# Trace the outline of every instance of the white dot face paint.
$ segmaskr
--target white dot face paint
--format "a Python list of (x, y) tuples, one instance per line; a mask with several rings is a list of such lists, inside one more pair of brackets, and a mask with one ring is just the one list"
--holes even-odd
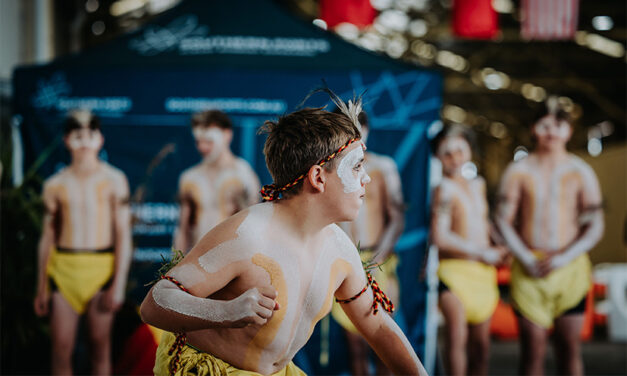
[(90, 131), (86, 137), (85, 133), (73, 131), (68, 138), (68, 145), (71, 150), (77, 150), (83, 148), (94, 150), (98, 148), (101, 143), (102, 137), (99, 133), (94, 131)]
[(224, 143), (224, 135), (223, 131), (218, 128), (214, 126), (215, 127), (204, 128), (198, 127), (193, 130), (193, 136), (197, 142), (208, 142), (212, 143), (211, 151), (204, 157), (204, 161), (210, 163), (214, 162), (222, 152)]
[(546, 117), (539, 120), (534, 127), (534, 130), (537, 136), (541, 137), (549, 135), (552, 135), (561, 139), (567, 139), (570, 134), (570, 127), (568, 122), (564, 120), (559, 120), (559, 121), (552, 117)]
[(346, 193), (350, 193), (355, 192), (361, 189), (362, 184), (366, 184), (370, 181), (370, 177), (367, 174), (363, 165), (364, 154), (363, 147), (357, 147), (345, 155), (341, 160), (337, 168), (337, 173), (340, 178), (343, 185), (343, 191)]
[(471, 151), (467, 141), (461, 137), (450, 137), (443, 141), (439, 148), (437, 152), (438, 156), (443, 156), (447, 154), (452, 154), (459, 151), (463, 154), (465, 158), (470, 159), (471, 155)]

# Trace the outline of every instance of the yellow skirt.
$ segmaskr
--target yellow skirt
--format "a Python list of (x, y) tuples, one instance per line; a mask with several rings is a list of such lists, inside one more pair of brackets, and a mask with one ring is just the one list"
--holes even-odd
[[(248, 371), (237, 368), (222, 360), (208, 353), (198, 351), (188, 346), (184, 346), (181, 351), (180, 360), (180, 364), (174, 376), (220, 376), (224, 375), (249, 376), (261, 376), (261, 374), (252, 371)], [(175, 354), (173, 351), (172, 355), (167, 355), (176, 338), (174, 334), (164, 331), (161, 341), (157, 349), (155, 365), (153, 371), (156, 376), (162, 376), (170, 375), (170, 364)], [(287, 366), (271, 376), (305, 376), (306, 374), (291, 361)]]
[(47, 271), (49, 276), (55, 283), (59, 291), (75, 311), (80, 314), (84, 313), (89, 302), (113, 276), (114, 272), (114, 254), (110, 252), (96, 253), (85, 252), (69, 253), (59, 252), (53, 249), (49, 261)]
[[(387, 290), (390, 285), (398, 285), (398, 279), (396, 273), (396, 269), (398, 265), (398, 257), (396, 254), (392, 254), (386, 262), (381, 267), (381, 269), (377, 268), (370, 270), (371, 274), (376, 281), (383, 292)], [(343, 310), (340, 304), (334, 301), (331, 312), (331, 315), (337, 323), (349, 332), (357, 334), (357, 330)], [(371, 260), (374, 254), (374, 251), (362, 251), (360, 255), (363, 262), (367, 262)], [(398, 302), (393, 302), (397, 310), (398, 308)]]
[(552, 327), (554, 319), (569, 309), (575, 306), (586, 296), (591, 284), (591, 265), (587, 253), (578, 257), (566, 266), (555, 270), (543, 278), (530, 277), (519, 262), (515, 261), (512, 266), (510, 291), (514, 306), (521, 315), (536, 324), (545, 328)]
[(475, 261), (458, 259), (444, 259), (440, 261), (438, 272), (438, 277), (461, 302), (464, 308), (467, 322), (471, 324), (480, 324), (491, 318), (498, 303), (499, 295), (497, 280), (496, 267)]

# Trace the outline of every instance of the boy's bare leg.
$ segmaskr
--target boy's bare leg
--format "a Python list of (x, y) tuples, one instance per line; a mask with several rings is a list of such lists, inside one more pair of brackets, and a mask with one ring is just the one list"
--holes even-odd
[(345, 331), (350, 355), (351, 369), (352, 374), (356, 376), (359, 375), (369, 375), (368, 357), (369, 347), (366, 341), (361, 336), (361, 335)]
[(521, 355), (520, 373), (524, 375), (542, 376), (544, 373), (544, 358), (546, 353), (547, 339), (547, 330), (537, 325), (523, 317), (519, 315), (518, 320), (520, 330), (521, 346)]
[(583, 375), (583, 363), (581, 357), (581, 349), (580, 336), (584, 318), (584, 314), (570, 314), (559, 317), (555, 321), (554, 335), (555, 339), (555, 347), (559, 374), (578, 375)]
[(488, 373), (490, 342), (490, 319), (480, 324), (469, 326), (468, 366), (468, 375), (487, 375)]
[(75, 345), (79, 316), (61, 294), (57, 291), (52, 293), (51, 300), (52, 305), (50, 321), (51, 330), (52, 350), (51, 369), (53, 375), (72, 375), (72, 356)]
[(468, 328), (464, 310), (461, 302), (451, 291), (446, 291), (440, 294), (439, 300), (441, 310), (445, 318), (446, 324), (445, 358), (445, 362), (447, 366), (447, 371), (451, 376), (466, 375), (467, 362), (466, 355), (466, 348), (468, 337)]
[(89, 337), (92, 368), (92, 374), (97, 375), (112, 375), (111, 344), (111, 333), (114, 316), (114, 311), (102, 311), (99, 306), (100, 299), (104, 293), (100, 292), (90, 301), (87, 312), (87, 322)]

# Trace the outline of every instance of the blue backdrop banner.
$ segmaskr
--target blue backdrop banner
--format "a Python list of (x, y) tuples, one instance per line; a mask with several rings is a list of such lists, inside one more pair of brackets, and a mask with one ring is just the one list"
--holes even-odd
[[(213, 2), (186, 1), (143, 28), (90, 51), (60, 59), (46, 65), (19, 67), (13, 76), (15, 118), (20, 125), (26, 170), (46, 147), (57, 144), (55, 150), (40, 168), (39, 173), (46, 178), (69, 162), (69, 156), (60, 143), (63, 119), (67, 111), (76, 108), (89, 108), (100, 117), (106, 142), (100, 156), (126, 173), (132, 192), (134, 259), (129, 286), (129, 297), (139, 303), (147, 291), (144, 284), (152, 279), (163, 256), (168, 258), (178, 215), (176, 196), (178, 177), (183, 170), (199, 161), (189, 126), (191, 113), (212, 108), (223, 110), (231, 116), (235, 125), (232, 150), (251, 164), (265, 185), (271, 182), (262, 153), (265, 138), (256, 132), (264, 121), (294, 110), (307, 93), (325, 80), (330, 88), (345, 100), (365, 92), (365, 109), (371, 121), (370, 151), (393, 156), (400, 170), (407, 207), (405, 231), (396, 249), (400, 256), (401, 304), (396, 318), (420, 356), (425, 349), (426, 284), (422, 275), (428, 229), (428, 179), (429, 151), (425, 129), (438, 120), (441, 103), (441, 78), (439, 74), (399, 63), (360, 49), (314, 26), (296, 19), (279, 6), (267, 0), (236, 0)], [(309, 374), (336, 374), (349, 372), (345, 340), (336, 323), (331, 318), (316, 329), (309, 343), (295, 360)], [(325, 95), (312, 96), (306, 106), (332, 106)]]

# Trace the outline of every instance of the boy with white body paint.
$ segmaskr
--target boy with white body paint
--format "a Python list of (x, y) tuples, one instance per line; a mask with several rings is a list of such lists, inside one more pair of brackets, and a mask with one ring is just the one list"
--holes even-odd
[(462, 176), (461, 170), (463, 165), (471, 160), (471, 150), (466, 130), (459, 126), (448, 126), (433, 141), (437, 158), (442, 162), (443, 178), (439, 186), (435, 188), (432, 201), (431, 240), (437, 246), (440, 260), (438, 274), (440, 279), (439, 294), (439, 305), (445, 320), (446, 333), (445, 348), (445, 362), (448, 373), (452, 375), (488, 375), (488, 369), (490, 338), (490, 320), (499, 300), (496, 270), (495, 266), (503, 261), (506, 254), (504, 249), (491, 245), (485, 182), (480, 176), (469, 180)]
[(174, 237), (174, 248), (186, 252), (199, 241), (206, 232), (225, 219), (250, 205), (259, 202), (259, 181), (255, 173), (246, 161), (234, 155), (229, 148), (233, 135), (231, 119), (224, 113), (217, 110), (209, 110), (194, 115), (192, 119), (192, 130), (198, 151), (203, 157), (202, 162), (188, 169), (182, 173), (179, 182), (180, 215), (178, 227)]
[[(400, 177), (396, 164), (392, 158), (371, 152), (365, 152), (364, 161), (364, 167), (371, 179), (368, 188), (368, 193), (356, 219), (351, 222), (346, 222), (339, 224), (349, 236), (355, 244), (360, 244), (362, 261), (376, 264), (381, 266), (372, 269), (372, 275), (389, 297), (392, 302), (398, 302), (399, 296), (399, 286), (396, 271), (398, 260), (394, 252), (394, 247), (404, 229), (403, 196)], [(355, 375), (369, 375), (368, 358), (368, 345), (361, 336), (345, 314), (339, 304), (334, 304), (332, 311), (332, 317), (345, 329), (351, 360), (351, 372)], [(358, 119), (361, 125), (362, 143), (367, 143), (369, 128), (368, 118), (365, 112), (361, 112)], [(376, 360), (377, 374), (385, 374), (389, 372), (377, 357)], [(334, 113), (342, 113), (337, 108)]]
[(521, 373), (529, 375), (542, 375), (548, 330), (553, 325), (559, 374), (583, 375), (583, 366), (580, 353), (580, 336), (586, 297), (591, 281), (591, 267), (587, 253), (599, 240), (603, 233), (604, 224), (601, 193), (598, 181), (592, 169), (579, 158), (567, 152), (566, 145), (572, 134), (569, 114), (561, 108), (556, 98), (551, 96), (531, 131), (536, 143), (536, 149), (524, 159), (513, 163), (507, 168), (501, 183), (501, 200), (498, 216), (498, 225), (516, 259), (512, 267), (511, 294), (521, 330)]
[(426, 374), (405, 335), (388, 315), (376, 312), (380, 298), (375, 299), (365, 276), (357, 250), (343, 231), (333, 223), (355, 219), (365, 194), (364, 186), (370, 180), (363, 168), (363, 149), (355, 116), (351, 118), (316, 109), (306, 108), (280, 118), (278, 122), (266, 122), (268, 137), (264, 150), (267, 165), (277, 185), (263, 187), (262, 194), (269, 202), (252, 206), (227, 219), (210, 231), (168, 275), (154, 286), (142, 304), (141, 315), (146, 322), (179, 335), (166, 334), (157, 353), (156, 374), (195, 372), (200, 375), (217, 374), (303, 374), (291, 361), (312, 334), (315, 324), (330, 311), (334, 297), (353, 300), (341, 304), (349, 318), (389, 367), (398, 374)]
[(45, 212), (43, 227), (38, 249), (39, 254), (37, 295), (34, 301), (34, 309), (38, 316), (50, 315), (52, 346), (52, 374), (72, 374), (72, 356), (80, 314), (86, 313), (91, 349), (92, 373), (107, 375), (111, 374), (111, 330), (115, 311), (122, 306), (131, 257), (129, 190), (125, 174), (97, 158), (104, 141), (97, 119), (88, 111), (77, 111), (70, 114), (66, 122), (64, 133), (64, 142), (71, 154), (72, 160), (70, 165), (47, 179), (44, 184), (43, 197)]

